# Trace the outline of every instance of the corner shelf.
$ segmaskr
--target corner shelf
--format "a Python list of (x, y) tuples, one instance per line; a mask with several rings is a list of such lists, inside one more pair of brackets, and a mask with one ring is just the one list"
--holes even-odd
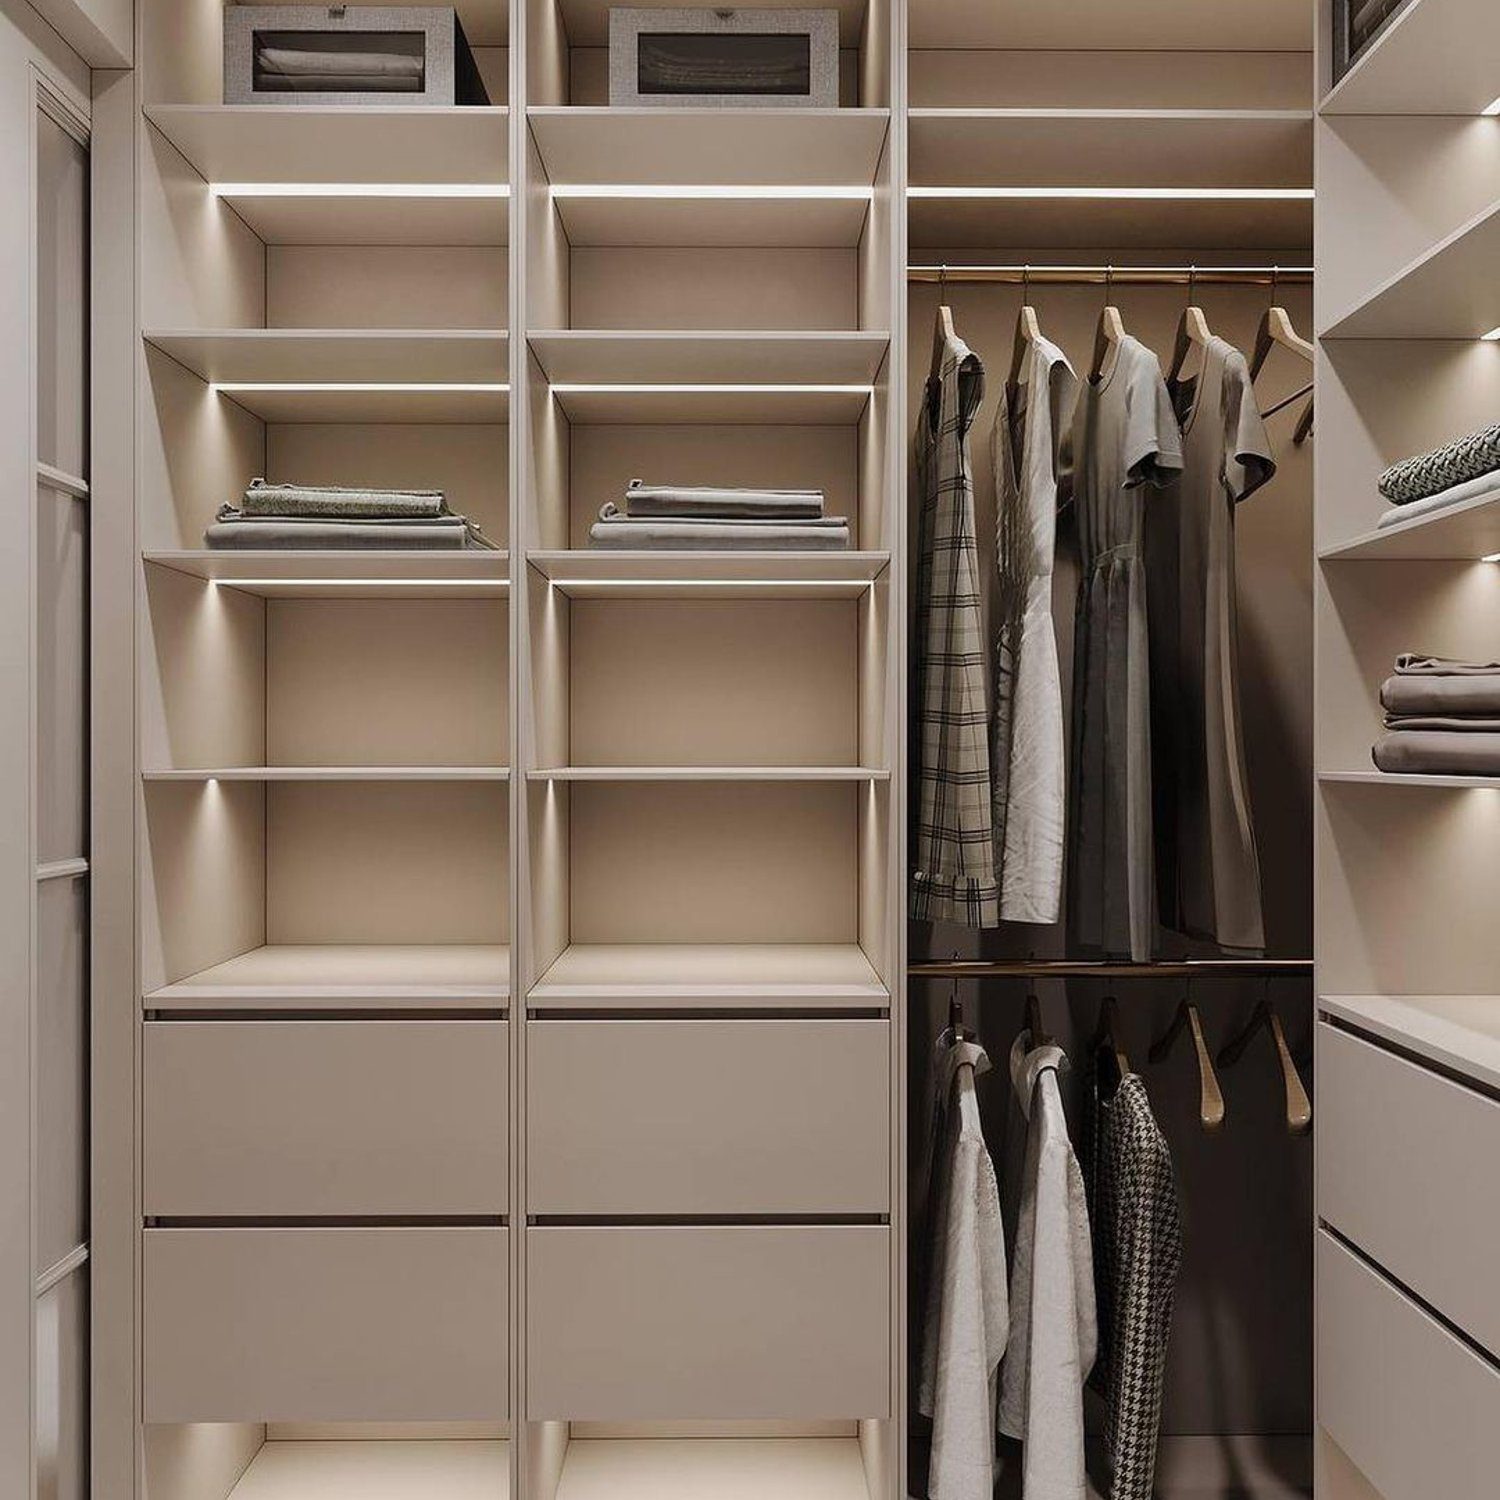
[(1325, 114), (1420, 114), (1479, 115), (1495, 98), (1500, 87), (1494, 60), (1500, 56), (1500, 10), (1493, 6), (1458, 7), (1441, 0), (1413, 0), (1323, 100), (1319, 110)]
[(565, 949), (529, 992), (528, 1003), (534, 1007), (564, 1009), (606, 1006), (690, 1009), (708, 1003), (735, 1002), (765, 1008), (795, 1004), (841, 1009), (889, 1006), (891, 996), (860, 947), (854, 944), (574, 944)]
[[(1500, 286), (1494, 270), (1500, 262), (1500, 202), (1496, 202), (1410, 263), (1320, 332), (1321, 339), (1477, 339), (1500, 326)], [(1500, 90), (1499, 74), (1492, 86)]]
[(227, 781), (270, 783), (300, 782), (355, 783), (417, 782), (422, 783), (467, 782), (505, 782), (509, 780), (509, 768), (496, 766), (242, 766), (198, 769), (147, 769), (141, 773), (144, 782), (192, 782)]
[(747, 783), (780, 782), (889, 782), (890, 772), (886, 770), (854, 766), (567, 766), (527, 771), (526, 780), (534, 782), (732, 782)]
[(786, 1500), (870, 1500), (858, 1439), (852, 1438), (803, 1438), (573, 1439), (568, 1446), (554, 1500), (763, 1500), (771, 1495)]
[(1373, 560), (1396, 559), (1423, 560), (1479, 560), (1500, 552), (1500, 475), (1495, 489), (1448, 508), (1362, 533), (1346, 542), (1321, 550), (1320, 560)]
[(530, 552), (526, 559), (556, 589), (569, 598), (635, 597), (758, 598), (859, 597), (887, 570), (891, 554), (881, 551), (772, 552), (640, 551), (620, 549), (580, 549)]
[(496, 1440), (446, 1439), (442, 1440), (308, 1441), (270, 1440), (262, 1445), (226, 1500), (384, 1500), (508, 1500), (510, 1485), (508, 1443)]
[(1500, 995), (1410, 996), (1363, 995), (1357, 996), (1328, 995), (1319, 997), (1319, 1006), (1336, 1017), (1496, 1090), (1500, 1088)]
[(488, 1009), (503, 1005), (509, 995), (509, 946), (464, 944), (404, 945), (263, 945), (145, 994), (146, 1008), (213, 1011), (248, 1010), (295, 1006), (334, 1010), (402, 1007), (416, 1004), (463, 1009)]
[(366, 598), (480, 597), (503, 596), (509, 591), (509, 552), (488, 549), (404, 550), (349, 549), (300, 551), (289, 550), (149, 550), (142, 555), (145, 564), (166, 568), (222, 586), (263, 597)]

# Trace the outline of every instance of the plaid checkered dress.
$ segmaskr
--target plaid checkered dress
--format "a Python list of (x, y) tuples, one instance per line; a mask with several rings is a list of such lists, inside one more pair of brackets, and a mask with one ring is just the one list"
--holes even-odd
[(999, 883), (995, 860), (987, 692), (988, 655), (983, 635), (969, 432), (984, 395), (983, 363), (956, 336), (943, 339), (935, 374), (928, 379), (915, 444), (920, 515), (912, 726), (916, 784), (913, 806), (910, 913), (913, 918), (988, 927), (999, 923)]

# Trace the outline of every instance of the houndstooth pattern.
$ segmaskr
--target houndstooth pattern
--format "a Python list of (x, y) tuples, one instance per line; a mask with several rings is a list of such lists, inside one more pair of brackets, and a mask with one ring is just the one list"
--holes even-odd
[(1386, 470), (1378, 481), (1379, 492), (1390, 502), (1397, 505), (1415, 502), (1500, 469), (1500, 424), (1495, 424), (1431, 452), (1405, 460)]
[(1087, 1092), (1092, 1111), (1087, 1178), (1094, 1237), (1095, 1278), (1099, 1310), (1099, 1354), (1090, 1383), (1104, 1395), (1107, 1405), (1105, 1439), (1112, 1468), (1107, 1500), (1152, 1500), (1165, 1364), (1182, 1249), (1174, 1171), (1167, 1145), (1155, 1120), (1142, 1080), (1132, 1073), (1122, 1079), (1112, 1099), (1099, 1098), (1096, 1063), (1095, 1086)]
[(920, 504), (913, 722), (916, 776), (913, 812), (910, 914), (914, 919), (953, 921), (978, 928), (999, 924), (999, 883), (995, 864), (986, 677), (989, 662), (982, 627), (973, 481), (967, 436), (984, 394), (983, 363), (956, 337), (945, 340), (936, 377), (929, 379), (915, 441)]

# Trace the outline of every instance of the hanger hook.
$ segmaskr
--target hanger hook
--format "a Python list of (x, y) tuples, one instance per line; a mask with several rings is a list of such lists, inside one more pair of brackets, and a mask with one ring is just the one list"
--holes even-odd
[(1105, 302), (1108, 306), (1112, 299), (1113, 273), (1113, 265), (1106, 265), (1105, 270)]
[(940, 294), (946, 286), (946, 280), (948, 267), (945, 263), (941, 263), (939, 267), (939, 280)]
[(1030, 296), (1029, 292), (1030, 282), (1030, 267), (1028, 263), (1022, 267), (1022, 306), (1030, 306)]
[(1279, 265), (1273, 265), (1271, 270), (1270, 293), (1270, 305), (1274, 307), (1276, 305), (1277, 293), (1279, 285)]
[(1190, 265), (1188, 277), (1188, 303), (1190, 306), (1195, 304), (1197, 269), (1196, 265)]

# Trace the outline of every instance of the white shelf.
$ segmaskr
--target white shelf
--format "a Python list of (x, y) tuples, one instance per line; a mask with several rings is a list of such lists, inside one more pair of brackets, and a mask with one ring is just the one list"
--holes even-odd
[[(557, 0), (557, 8), (563, 19), (568, 41), (573, 47), (605, 47), (608, 41), (608, 16), (614, 0)], [(836, 9), (839, 15), (841, 47), (851, 47), (857, 45), (862, 35), (866, 10), (866, 0), (829, 0), (828, 8)], [(778, 9), (789, 8), (803, 8), (805, 0), (758, 0), (758, 8)]]
[[(144, 113), (210, 185), (243, 185), (248, 191), (221, 195), (266, 243), (504, 245), (508, 237), (508, 112), (507, 108), (351, 106), (331, 107), (153, 104)], [(433, 195), (362, 195), (357, 189), (392, 184), (425, 188)], [(484, 194), (458, 197), (436, 195), (455, 185)], [(271, 197), (258, 190), (270, 186), (297, 188)]]
[(773, 552), (637, 551), (598, 549), (528, 553), (529, 564), (564, 594), (572, 598), (647, 597), (740, 598), (860, 597), (889, 566), (888, 552), (831, 551), (823, 552)]
[(1000, 247), (1090, 248), (1106, 245), (1126, 250), (1171, 246), (1177, 250), (1274, 251), (1292, 260), (1303, 260), (1312, 245), (1313, 205), (1311, 199), (1171, 199), (1146, 202), (1113, 198), (1017, 198), (908, 195), (908, 238), (913, 247), (993, 250)]
[(857, 247), (862, 239), (870, 208), (870, 197), (622, 197), (606, 196), (582, 197), (559, 195), (552, 199), (570, 244), (575, 247), (607, 246), (652, 247)]
[(298, 782), (349, 783), (428, 782), (506, 782), (509, 778), (509, 768), (494, 766), (407, 766), (387, 767), (365, 766), (244, 766), (195, 769), (148, 769), (141, 773), (145, 782), (189, 782), (230, 781), (267, 783)]
[(1485, 0), (1478, 4), (1456, 4), (1451, 0), (1413, 0), (1324, 99), (1320, 110), (1326, 114), (1433, 114), (1478, 115), (1500, 94), (1500, 8)]
[(921, 184), (978, 185), (1232, 187), (1312, 187), (1312, 111), (1283, 110), (918, 108), (910, 111), (909, 144), (910, 181)]
[(507, 1500), (510, 1488), (508, 1444), (502, 1441), (453, 1439), (449, 1440), (317, 1441), (269, 1441), (262, 1445), (226, 1500)]
[(580, 1008), (603, 1005), (688, 1008), (706, 1003), (810, 1004), (835, 1008), (886, 1007), (891, 997), (858, 945), (756, 944), (685, 945), (681, 944), (570, 945), (531, 989), (528, 1001), (537, 1007)]
[(690, 1438), (686, 1439), (573, 1439), (569, 1444), (554, 1500), (773, 1500), (870, 1500), (857, 1438), (780, 1438), (764, 1439)]
[[(976, 48), (1030, 50), (1114, 50), (1310, 52), (1313, 44), (1313, 16), (1305, 0), (1259, 0), (1254, 4), (1184, 4), (1182, 0), (1133, 0), (1126, 6), (1115, 0), (1067, 0), (1067, 4), (997, 4), (995, 0), (912, 0), (909, 24), (912, 48)], [(1190, 57), (1181, 66), (1191, 67)]]
[(885, 782), (890, 780), (890, 771), (854, 766), (567, 766), (527, 771), (527, 780), (535, 782), (565, 781), (570, 782), (728, 782), (750, 783), (773, 782)]
[(526, 115), (548, 178), (552, 184), (643, 185), (869, 186), (873, 183), (889, 126), (888, 109), (844, 109), (532, 107)]
[(1336, 1017), (1493, 1088), (1500, 1088), (1500, 995), (1428, 996), (1320, 996), (1320, 1007)]
[(502, 596), (509, 591), (509, 553), (482, 549), (413, 550), (211, 550), (149, 551), (143, 554), (144, 562), (263, 597), (405, 598)]
[(1500, 788), (1500, 776), (1455, 775), (1383, 772), (1377, 769), (1367, 770), (1323, 772), (1317, 777), (1321, 784), (1330, 785), (1387, 786), (1418, 789), (1443, 789)]
[(275, 422), (445, 421), (460, 422), (504, 422), (508, 413), (508, 336), (504, 330), (241, 329), (147, 330), (145, 341), (264, 420)]
[(509, 948), (503, 945), (415, 945), (393, 946), (338, 944), (330, 945), (274, 945), (257, 948), (147, 993), (144, 1003), (153, 1009), (230, 1010), (292, 1005), (331, 1009), (360, 1009), (422, 1004), (468, 1009), (501, 1006), (509, 995)]
[(1323, 560), (1370, 559), (1482, 559), (1500, 552), (1500, 482), (1495, 489), (1446, 509), (1362, 533), (1348, 541), (1320, 551)]
[[(1498, 201), (1404, 268), (1321, 332), (1322, 338), (1401, 339), (1474, 339), (1500, 327), (1500, 279), (1495, 272), (1500, 263), (1500, 205)], [(1494, 85), (1500, 91), (1499, 70)]]

